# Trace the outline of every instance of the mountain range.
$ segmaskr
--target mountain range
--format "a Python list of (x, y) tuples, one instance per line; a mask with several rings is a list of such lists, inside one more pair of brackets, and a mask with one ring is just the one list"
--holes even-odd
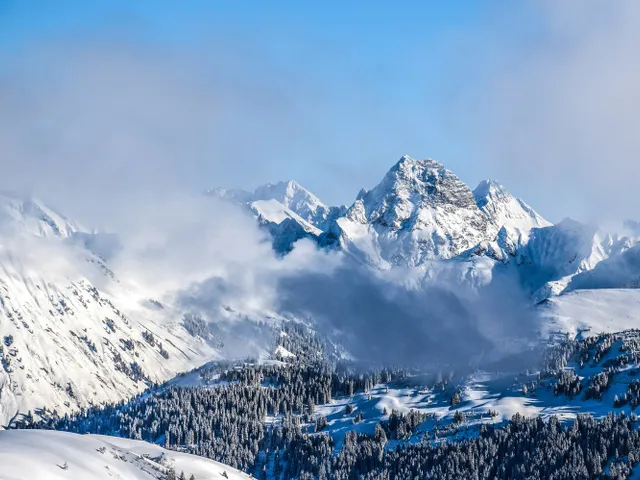
[(473, 190), (441, 164), (431, 159), (417, 160), (405, 155), (389, 170), (380, 183), (370, 190), (361, 190), (351, 206), (328, 206), (294, 180), (260, 187), (254, 192), (216, 188), (208, 190), (207, 194), (235, 203), (255, 215), (258, 222), (272, 234), (274, 248), (281, 253), (289, 252), (300, 238), (311, 238), (322, 248), (333, 248), (345, 252), (361, 263), (378, 270), (387, 270), (399, 267), (427, 270), (435, 264), (444, 260), (464, 263), (465, 267), (483, 257), (491, 260), (492, 266), (508, 266), (537, 301), (575, 289), (630, 287), (638, 280), (634, 263), (639, 237), (635, 234), (624, 236), (602, 232), (596, 227), (566, 219), (555, 225), (544, 218), (523, 200), (515, 197), (504, 187), (494, 180), (484, 180)]
[[(255, 354), (267, 358), (274, 354), (270, 335), (279, 322), (292, 317), (285, 312), (246, 310), (220, 303), (206, 319), (176, 297), (151, 281), (143, 285), (131, 281), (109, 258), (118, 247), (118, 232), (98, 233), (34, 200), (0, 196), (0, 425), (8, 424), (17, 413), (47, 408), (61, 413), (89, 405), (128, 398), (151, 385), (215, 359), (231, 356), (234, 344), (252, 344)], [(613, 235), (568, 219), (553, 225), (522, 200), (512, 196), (501, 184), (488, 179), (472, 189), (434, 159), (418, 160), (404, 155), (372, 190), (361, 190), (351, 206), (329, 206), (295, 181), (263, 185), (252, 192), (221, 188), (206, 190), (206, 196), (229, 203), (255, 218), (281, 259), (295, 251), (301, 241), (312, 242), (318, 249), (338, 254), (378, 276), (406, 272), (421, 279), (438, 278), (434, 273), (446, 266), (454, 271), (458, 282), (479, 290), (491, 284), (497, 276), (509, 279), (524, 290), (533, 304), (562, 305), (562, 298), (576, 298), (568, 293), (598, 289), (630, 289), (640, 285), (640, 253), (637, 235)], [(563, 328), (571, 331), (571, 322), (563, 322)]]

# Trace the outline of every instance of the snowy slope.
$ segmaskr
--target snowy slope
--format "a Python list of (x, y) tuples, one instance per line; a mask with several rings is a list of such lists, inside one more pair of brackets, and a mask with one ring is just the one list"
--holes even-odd
[(109, 478), (128, 480), (143, 480), (162, 479), (171, 467), (179, 474), (183, 471), (187, 479), (192, 475), (198, 480), (215, 480), (227, 478), (231, 480), (251, 479), (252, 477), (217, 462), (196, 456), (167, 450), (145, 442), (97, 435), (80, 435), (71, 433), (41, 430), (0, 431), (0, 480), (98, 480)]
[(286, 182), (270, 183), (259, 187), (253, 192), (252, 201), (255, 202), (261, 200), (276, 200), (307, 222), (320, 230), (324, 230), (329, 222), (341, 211), (336, 207), (329, 207), (326, 205), (312, 193), (296, 182), (291, 180)]
[(510, 256), (515, 256), (518, 249), (527, 244), (531, 230), (537, 228), (549, 227), (551, 224), (523, 201), (510, 194), (503, 186), (492, 180), (482, 181), (474, 191), (474, 195), (478, 206), (487, 217), (498, 233), (495, 238), (480, 244), (476, 249), (476, 253), (480, 252), (501, 261), (510, 261)]
[(546, 321), (545, 326), (551, 331), (559, 331), (574, 336), (578, 333), (585, 335), (591, 335), (601, 333), (610, 333), (629, 329), (640, 328), (640, 289), (599, 289), (597, 290), (579, 290), (545, 300), (539, 307)]
[(609, 253), (608, 257), (595, 265), (592, 269), (588, 269), (573, 277), (567, 287), (566, 291), (581, 289), (626, 288), (640, 288), (640, 245), (637, 245), (637, 239), (626, 239), (616, 243)]
[(188, 332), (181, 320), (182, 314), (150, 297), (149, 291), (139, 288), (116, 275), (101, 256), (86, 248), (99, 249), (106, 253), (110, 246), (72, 221), (56, 213), (39, 202), (18, 200), (4, 196), (0, 198), (0, 340), (0, 425), (5, 425), (19, 412), (25, 413), (43, 407), (63, 413), (79, 407), (127, 398), (143, 390), (149, 382), (160, 382), (219, 355), (213, 347)]
[(269, 232), (273, 241), (273, 249), (280, 254), (286, 254), (292, 249), (295, 242), (304, 238), (309, 238), (316, 241), (326, 224), (338, 215), (342, 213), (343, 209), (326, 206), (314, 195), (294, 181), (265, 185), (257, 188), (254, 193), (236, 189), (215, 188), (207, 190), (206, 194), (238, 205), (256, 217), (260, 225)]
[(538, 228), (551, 226), (551, 223), (546, 220), (527, 204), (522, 200), (513, 196), (501, 185), (493, 180), (487, 180), (481, 182), (473, 192), (478, 206), (485, 214), (498, 230), (503, 227), (511, 230), (525, 234), (533, 228)]
[(40, 201), (36, 199), (20, 199), (2, 194), (0, 194), (0, 229), (7, 229), (18, 230), (22, 232), (26, 231), (38, 236), (45, 237), (70, 237), (73, 233), (81, 231), (82, 227), (75, 222), (59, 214), (46, 206)]
[(258, 200), (247, 204), (249, 208), (257, 218), (260, 226), (266, 229), (271, 234), (273, 249), (279, 254), (285, 254), (292, 250), (294, 242), (304, 238), (308, 238), (316, 241), (321, 231), (313, 225), (302, 218), (283, 204), (274, 199), (267, 200)]
[(257, 215), (261, 215), (263, 220), (277, 224), (288, 218), (296, 220), (307, 231), (317, 234), (326, 228), (332, 220), (346, 212), (346, 207), (328, 207), (312, 193), (294, 181), (283, 181), (276, 183), (270, 183), (259, 187), (253, 192), (237, 189), (213, 188), (204, 192), (208, 195), (238, 204), (246, 207)]
[(598, 231), (596, 227), (579, 223), (570, 219), (566, 219), (556, 225), (532, 230), (528, 242), (519, 248), (516, 254), (523, 282), (532, 292), (535, 300), (539, 301), (550, 296), (562, 293), (567, 287), (574, 276), (594, 268), (602, 261), (612, 255), (617, 255), (623, 250), (620, 246), (620, 242), (615, 242), (611, 236)]
[(250, 203), (250, 207), (261, 223), (269, 223), (280, 224), (286, 220), (291, 220), (301, 226), (304, 231), (312, 235), (319, 235), (322, 231), (287, 207), (273, 198), (267, 200), (258, 200)]
[[(126, 398), (146, 388), (146, 382), (159, 382), (215, 356), (213, 348), (188, 333), (170, 309), (159, 308), (142, 294), (120, 282), (102, 261), (86, 250), (55, 240), (24, 237), (20, 240), (32, 257), (5, 243), (0, 248), (0, 425), (6, 424), (18, 411), (24, 412), (45, 406), (61, 413), (81, 406)], [(43, 257), (49, 254), (55, 256), (50, 262)]]
[(607, 256), (606, 251), (595, 227), (584, 225), (569, 219), (565, 219), (557, 225), (532, 231), (530, 241), (518, 251), (518, 261), (522, 266), (521, 271), (525, 282), (533, 291), (544, 286), (545, 291), (538, 295), (540, 300), (548, 296), (547, 290), (552, 294), (558, 294), (562, 292), (573, 275), (592, 268)]

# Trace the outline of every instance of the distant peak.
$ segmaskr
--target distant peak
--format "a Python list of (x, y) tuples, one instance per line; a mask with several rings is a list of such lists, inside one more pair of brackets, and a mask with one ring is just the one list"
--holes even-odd
[(398, 165), (405, 163), (409, 163), (417, 161), (410, 156), (405, 154), (395, 163)]
[(364, 198), (369, 192), (370, 191), (364, 188), (361, 188), (358, 194), (357, 195), (356, 200), (359, 200)]
[(489, 197), (495, 197), (500, 198), (507, 197), (511, 197), (511, 195), (501, 183), (491, 179), (481, 181), (474, 191), (474, 195), (477, 201), (488, 200)]
[(502, 184), (501, 185), (498, 181), (491, 179), (487, 179), (481, 181), (478, 186), (477, 189), (483, 188), (490, 189), (496, 189), (494, 188), (502, 189), (504, 188)]
[(501, 184), (494, 180), (488, 179), (480, 182), (473, 192), (477, 206), (484, 212), (493, 224), (500, 228), (507, 226), (522, 231), (528, 231), (532, 228), (538, 228), (552, 225), (542, 217), (532, 208), (522, 200), (514, 196)]
[(322, 203), (315, 195), (295, 181), (293, 180), (287, 180), (274, 183), (270, 183), (257, 187), (253, 194), (255, 200), (273, 198), (285, 204), (286, 205), (295, 198), (301, 199), (303, 198), (314, 203)]
[(263, 186), (257, 188), (280, 188), (285, 189), (289, 188), (297, 190), (299, 189), (303, 190), (307, 190), (294, 180), (287, 180), (285, 181), (280, 181), (273, 183), (268, 183)]
[(437, 181), (435, 179), (444, 177), (458, 180), (457, 176), (447, 169), (440, 163), (432, 159), (417, 160), (404, 154), (388, 171), (378, 188), (387, 188), (391, 185), (418, 184), (432, 183)]
[(405, 154), (399, 160), (394, 167), (399, 168), (406, 166), (415, 166), (425, 168), (432, 168), (441, 169), (445, 167), (442, 164), (431, 158), (420, 160), (415, 159)]

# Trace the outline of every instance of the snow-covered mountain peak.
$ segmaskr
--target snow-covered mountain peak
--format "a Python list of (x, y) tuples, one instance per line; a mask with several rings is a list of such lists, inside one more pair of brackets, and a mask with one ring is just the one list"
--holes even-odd
[[(417, 160), (405, 155), (389, 170), (381, 182), (370, 191), (361, 193), (357, 202), (347, 214), (353, 220), (370, 223), (378, 223), (397, 230), (407, 226), (404, 222), (413, 217), (415, 221), (411, 227), (419, 229), (429, 219), (420, 214), (422, 210), (440, 206), (452, 209), (458, 208), (475, 210), (479, 214), (472, 192), (458, 177), (433, 159)], [(362, 206), (356, 204), (362, 201)]]
[[(205, 194), (227, 201), (239, 204), (254, 212), (259, 210), (263, 215), (262, 219), (279, 225), (284, 218), (302, 219), (305, 223), (300, 226), (305, 230), (309, 231), (308, 224), (319, 231), (325, 230), (334, 219), (346, 212), (346, 207), (329, 207), (321, 201), (318, 197), (295, 181), (290, 180), (274, 183), (270, 183), (257, 187), (253, 193), (240, 189), (212, 188), (207, 190)], [(281, 211), (278, 215), (271, 217), (263, 211), (264, 202), (268, 202), (273, 207), (273, 202), (277, 202), (281, 206), (278, 208), (270, 208), (271, 211)]]
[(296, 182), (291, 180), (275, 183), (271, 183), (258, 187), (253, 194), (252, 201), (267, 200), (276, 200), (294, 212), (306, 221), (321, 228), (329, 214), (330, 209), (319, 198)]
[(513, 237), (518, 236), (525, 235), (533, 228), (540, 228), (552, 225), (521, 199), (515, 197), (503, 186), (494, 180), (483, 180), (476, 188), (473, 193), (478, 206), (485, 214), (491, 223), (499, 229), (504, 227)]
[(480, 182), (479, 184), (473, 192), (479, 207), (482, 208), (490, 199), (507, 200), (512, 197), (505, 187), (496, 181), (491, 179), (487, 179)]
[(430, 158), (419, 160), (405, 154), (394, 165), (389, 171), (409, 171), (416, 168), (439, 169), (444, 169), (444, 166), (439, 162), (435, 160)]
[[(447, 202), (457, 201), (456, 194), (462, 191), (464, 196), (468, 197), (469, 189), (455, 175), (441, 164), (433, 159), (417, 160), (405, 155), (387, 172), (380, 184), (372, 190), (370, 194), (381, 194), (418, 195), (422, 197), (430, 197), (434, 202), (441, 201)], [(463, 187), (459, 192), (457, 187)]]
[(274, 199), (278, 199), (284, 204), (294, 201), (295, 198), (302, 199), (322, 204), (322, 203), (317, 197), (294, 180), (290, 180), (286, 181), (281, 181), (274, 183), (270, 183), (257, 187), (254, 193), (254, 197), (266, 197)]
[(365, 262), (383, 269), (395, 265), (415, 266), (437, 258), (450, 258), (475, 245), (488, 237), (493, 237), (497, 231), (477, 205), (472, 191), (452, 172), (433, 159), (417, 160), (405, 155), (390, 168), (379, 184), (369, 191), (361, 191), (357, 199), (342, 218), (337, 219), (326, 234), (327, 243), (338, 242), (357, 256), (364, 257)]

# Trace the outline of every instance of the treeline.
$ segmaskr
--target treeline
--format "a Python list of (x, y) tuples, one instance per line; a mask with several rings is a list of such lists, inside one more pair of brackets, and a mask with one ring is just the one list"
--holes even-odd
[[(55, 412), (43, 413), (45, 420), (37, 422), (30, 416), (26, 416), (16, 426), (20, 428), (44, 428), (85, 433), (115, 435), (162, 444), (167, 448), (177, 449), (207, 457), (249, 472), (257, 471), (269, 464), (286, 464), (291, 445), (305, 437), (302, 425), (315, 423), (317, 430), (321, 430), (326, 423), (326, 418), (314, 415), (316, 405), (327, 403), (337, 396), (348, 396), (367, 391), (377, 384), (402, 379), (407, 373), (403, 371), (383, 369), (359, 374), (347, 367), (331, 368), (321, 362), (311, 365), (259, 365), (228, 368), (218, 374), (219, 385), (212, 388), (167, 387), (145, 393), (129, 402), (83, 409), (76, 414), (59, 417)], [(416, 425), (416, 415), (401, 415), (396, 412), (389, 412), (392, 418), (390, 435), (395, 437), (397, 429), (403, 439)], [(362, 420), (362, 413), (347, 409), (345, 415), (353, 417), (354, 422)], [(267, 426), (267, 418), (275, 420)]]
[[(640, 459), (640, 438), (636, 415), (610, 415), (600, 420), (581, 415), (571, 424), (561, 424), (558, 419), (526, 419), (518, 415), (501, 428), (485, 425), (469, 431), (472, 438), (462, 441), (442, 441), (443, 437), (464, 429), (465, 415), (459, 409), (444, 435), (416, 437), (415, 432), (426, 419), (425, 415), (414, 411), (404, 414), (394, 410), (387, 412), (371, 436), (349, 430), (339, 451), (327, 432), (328, 419), (318, 414), (316, 407), (333, 399), (367, 392), (377, 384), (404, 381), (410, 375), (403, 369), (359, 370), (352, 365), (326, 361), (319, 341), (310, 349), (301, 348), (305, 341), (305, 330), (288, 329), (280, 344), (296, 355), (289, 365), (215, 364), (200, 370), (201, 377), (216, 383), (208, 388), (166, 386), (153, 389), (129, 402), (83, 410), (76, 414), (60, 417), (53, 411), (38, 423), (29, 415), (17, 426), (24, 428), (46, 428), (84, 433), (115, 435), (158, 443), (168, 448), (208, 457), (252, 474), (261, 479), (339, 480), (470, 479), (625, 479)], [(549, 350), (536, 381), (530, 384), (532, 391), (540, 381), (552, 382), (556, 394), (597, 398), (607, 389), (617, 369), (635, 359), (637, 343), (637, 331), (621, 335), (604, 335), (584, 340), (566, 342)], [(462, 396), (452, 383), (452, 375), (433, 377), (433, 388), (450, 394), (450, 407), (456, 408)], [(640, 382), (633, 380), (625, 394), (615, 400), (617, 407), (627, 403), (636, 406), (640, 401)], [(604, 366), (601, 372), (582, 382), (570, 365), (577, 370), (587, 364)], [(352, 419), (354, 426), (364, 419), (362, 411), (348, 403), (342, 415)]]
[[(550, 381), (556, 395), (565, 395), (571, 398), (579, 396), (584, 400), (594, 399), (601, 400), (605, 392), (610, 388), (618, 374), (622, 372), (628, 377), (637, 375), (640, 361), (640, 330), (635, 329), (616, 333), (606, 333), (578, 340), (570, 340), (562, 342), (546, 350), (538, 379), (527, 386), (525, 392), (531, 393), (537, 388), (546, 386), (545, 381)], [(634, 379), (629, 382), (626, 394), (614, 396), (613, 407), (618, 408), (628, 404), (634, 409), (640, 404), (640, 381)], [(585, 373), (585, 367), (600, 367), (596, 373)]]
[(263, 479), (339, 480), (408, 479), (531, 479), (626, 479), (640, 459), (640, 435), (635, 414), (629, 416), (612, 414), (600, 420), (581, 414), (572, 424), (563, 426), (555, 416), (546, 421), (541, 419), (526, 419), (517, 414), (505, 427), (482, 426), (477, 437), (457, 442), (407, 444), (402, 442), (395, 448), (388, 448), (387, 424), (379, 424), (373, 436), (358, 434), (353, 431), (346, 433), (342, 449), (337, 453), (330, 435), (325, 433), (307, 434), (302, 432), (299, 416), (285, 416), (282, 421), (267, 429), (261, 422), (247, 422), (248, 417), (259, 415), (261, 402), (236, 404), (237, 397), (231, 396), (216, 407), (227, 406), (218, 412), (200, 396), (213, 389), (174, 389), (160, 402), (138, 401), (139, 408), (110, 407), (101, 413), (91, 411), (72, 419), (67, 417), (46, 425), (83, 433), (116, 433), (133, 438), (162, 437), (160, 430), (169, 424), (169, 435), (165, 437), (165, 446), (205, 456), (238, 467)]
[[(563, 427), (557, 418), (552, 417), (547, 421), (540, 419), (526, 419), (516, 414), (506, 427), (496, 429), (483, 425), (479, 437), (461, 442), (446, 442), (435, 445), (430, 444), (402, 445), (379, 456), (378, 444), (374, 438), (351, 433), (347, 435), (343, 449), (331, 463), (334, 475), (324, 478), (372, 480), (377, 479), (397, 480), (404, 479), (484, 479), (571, 480), (600, 478), (605, 479), (626, 479), (640, 459), (640, 439), (635, 416), (611, 415), (598, 421), (589, 416), (579, 415), (572, 425)], [(314, 478), (315, 472), (301, 472), (300, 478)]]
[[(640, 441), (636, 416), (611, 415), (599, 421), (581, 415), (572, 425), (563, 427), (558, 420), (525, 419), (517, 415), (503, 428), (481, 426), (477, 437), (466, 441), (434, 443), (430, 440), (417, 444), (408, 444), (404, 442), (426, 417), (416, 411), (404, 415), (395, 411), (389, 412), (388, 419), (378, 424), (373, 436), (347, 432), (341, 449), (337, 453), (332, 437), (317, 428), (319, 416), (313, 414), (314, 405), (340, 394), (363, 391), (380, 382), (402, 378), (403, 372), (383, 371), (358, 374), (348, 369), (331, 369), (324, 365), (257, 366), (227, 369), (220, 374), (221, 385), (211, 388), (165, 388), (139, 397), (130, 402), (82, 411), (76, 415), (60, 417), (52, 413), (43, 423), (35, 423), (28, 416), (21, 426), (25, 428), (47, 428), (84, 433), (116, 435), (158, 443), (170, 448), (211, 458), (265, 479), (323, 479), (351, 480), (436, 478), (441, 479), (477, 478), (550, 479), (627, 478), (640, 456)], [(306, 423), (315, 421), (317, 432), (308, 431)], [(358, 411), (344, 412), (357, 422)]]

